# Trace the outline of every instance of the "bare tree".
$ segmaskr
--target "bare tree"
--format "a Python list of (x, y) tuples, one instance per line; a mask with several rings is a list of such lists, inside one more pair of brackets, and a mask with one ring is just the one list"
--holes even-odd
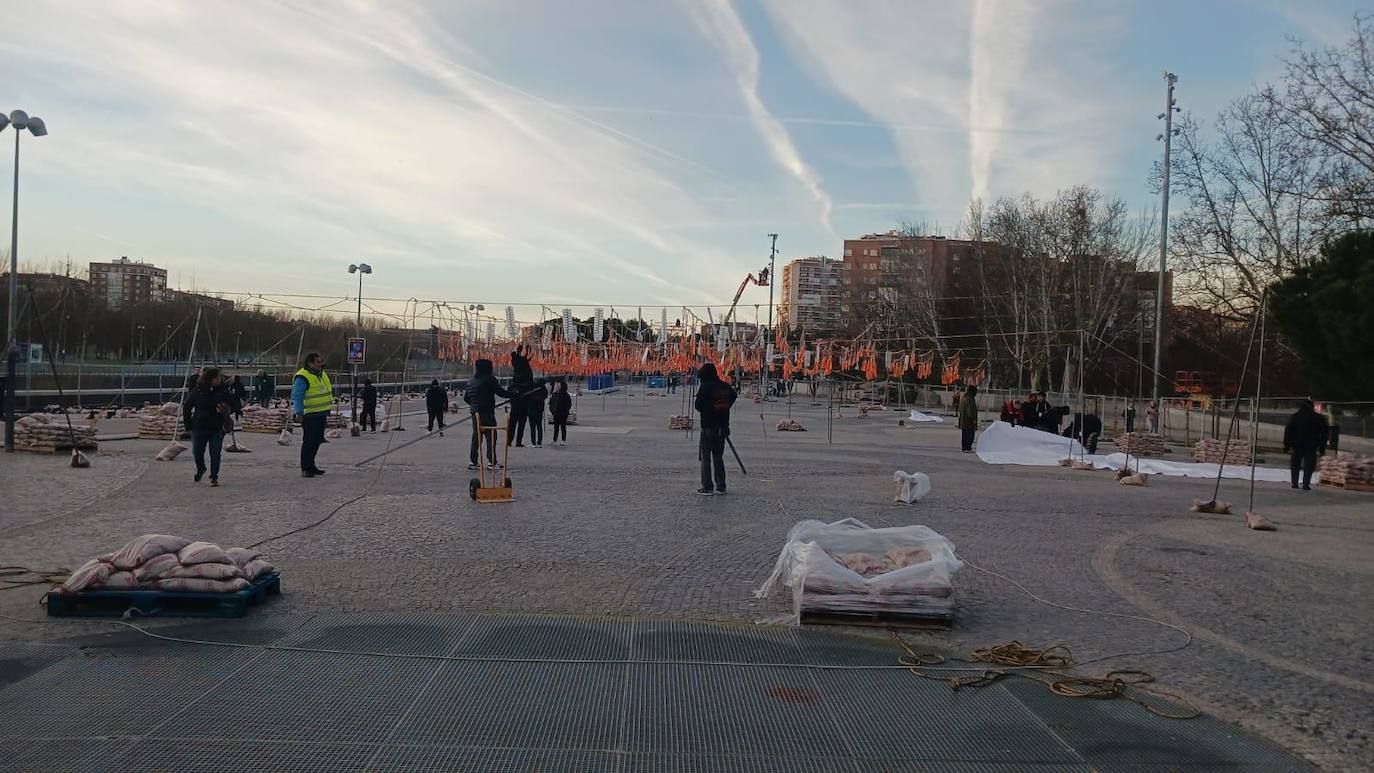
[(1201, 135), (1201, 127), (1193, 117), (1185, 114), (1181, 122), (1171, 174), (1187, 207), (1171, 220), (1172, 256), (1185, 278), (1179, 288), (1201, 305), (1233, 319), (1249, 318), (1265, 287), (1313, 258), (1321, 236), (1318, 220), (1320, 209), (1307, 195), (1318, 187), (1320, 165), (1311, 144), (1293, 130), (1272, 88), (1236, 100), (1218, 116), (1215, 129), (1219, 139), (1210, 144)]
[(1322, 215), (1332, 228), (1367, 227), (1374, 219), (1374, 26), (1369, 15), (1355, 15), (1353, 35), (1343, 48), (1329, 47), (1312, 49), (1295, 40), (1290, 57), (1286, 62), (1285, 89), (1281, 94), (1268, 89), (1260, 93), (1270, 101), (1288, 130), (1304, 141), (1321, 161), (1314, 190), (1294, 192), (1309, 195), (1322, 205)]

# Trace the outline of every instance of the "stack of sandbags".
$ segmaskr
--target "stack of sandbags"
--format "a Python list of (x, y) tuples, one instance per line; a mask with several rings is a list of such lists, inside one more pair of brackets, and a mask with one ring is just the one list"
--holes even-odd
[(1224, 440), (1209, 438), (1204, 438), (1198, 442), (1193, 451), (1194, 461), (1218, 464), (1223, 463), (1223, 455), (1226, 463), (1248, 464), (1251, 456), (1251, 448), (1249, 443), (1239, 437), (1230, 439), (1229, 444)]
[(673, 430), (691, 430), (693, 427), (693, 421), (691, 416), (685, 415), (675, 415), (670, 417), (668, 429)]
[(1162, 434), (1145, 432), (1130, 432), (1121, 434), (1115, 441), (1117, 446), (1122, 452), (1138, 456), (1159, 456), (1167, 453), (1167, 443), (1165, 438)]
[(223, 549), (209, 542), (196, 542), (170, 535), (148, 534), (134, 539), (115, 552), (99, 556), (83, 565), (55, 590), (59, 593), (75, 593), (87, 590), (141, 589), (206, 592), (235, 592), (248, 588), (251, 582), (276, 570), (255, 550), (244, 548)]
[(180, 438), (189, 437), (189, 433), (180, 427), (181, 405), (175, 402), (170, 402), (141, 411), (139, 417), (138, 437), (148, 439), (173, 439), (173, 433), (180, 429)]
[(135, 418), (139, 418), (139, 411), (132, 409), (123, 408), (117, 410), (115, 413), (115, 418), (124, 419)]
[(269, 433), (279, 433), (289, 420), (288, 411), (284, 408), (264, 408), (259, 405), (244, 406), (241, 430), (246, 432)]
[(75, 448), (84, 449), (93, 449), (97, 447), (95, 429), (88, 425), (73, 423), (69, 429), (66, 416), (40, 413), (24, 416), (16, 420), (15, 441), (16, 448), (21, 450), (50, 452)]
[(346, 429), (348, 425), (346, 420), (342, 413), (334, 412), (328, 415), (326, 419), (326, 429)]
[(1339, 486), (1354, 485), (1363, 487), (1374, 486), (1374, 457), (1364, 457), (1348, 452), (1340, 452), (1333, 455), (1321, 457), (1318, 462), (1318, 472), (1320, 482)]
[(792, 419), (784, 418), (777, 423), (776, 428), (779, 431), (806, 431), (804, 426), (803, 426), (797, 421)]
[(802, 620), (808, 615), (829, 617), (888, 615), (896, 619), (950, 622), (954, 612), (952, 575), (961, 565), (949, 541), (924, 525), (873, 529), (853, 518), (828, 524), (818, 521), (802, 521), (792, 528), (773, 572), (755, 595), (765, 598), (780, 581), (792, 590), (795, 619)]

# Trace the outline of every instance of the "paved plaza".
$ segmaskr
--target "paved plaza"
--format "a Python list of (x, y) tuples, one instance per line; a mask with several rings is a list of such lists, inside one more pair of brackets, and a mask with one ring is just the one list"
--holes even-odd
[[(567, 447), (512, 450), (515, 503), (479, 506), (468, 500), (467, 427), (425, 440), (360, 469), (352, 463), (420, 435), (422, 417), (406, 418), (409, 431), (334, 440), (319, 453), (327, 477), (305, 480), (297, 472), (298, 446), (278, 447), (270, 435), (239, 434), (253, 454), (226, 454), (221, 488), (192, 484), (189, 454), (167, 464), (150, 461), (161, 444), (147, 439), (106, 442), (88, 470), (70, 470), (63, 459), (20, 454), (0, 459), (0, 564), (67, 569), (149, 531), (241, 546), (315, 522), (347, 499), (367, 494), (319, 526), (262, 546), (282, 574), (284, 594), (239, 623), (148, 622), (149, 628), (252, 644), (282, 642), (345, 650), (417, 646), (425, 653), (463, 652), (463, 642), (482, 641), (483, 653), (517, 652), (563, 620), (616, 629), (625, 645), (588, 652), (591, 660), (643, 660), (637, 637), (660, 626), (707, 626), (689, 660), (735, 660), (785, 637), (783, 663), (819, 646), (841, 662), (894, 662), (898, 651), (883, 631), (790, 630), (758, 625), (788, 612), (789, 598), (756, 599), (752, 592), (768, 576), (788, 528), (798, 519), (856, 517), (872, 526), (925, 524), (951, 539), (960, 557), (1060, 605), (1156, 618), (1188, 629), (1192, 642), (1167, 654), (1125, 656), (1086, 666), (1086, 673), (1142, 668), (1216, 719), (1158, 721), (1132, 703), (1060, 699), (1029, 682), (1003, 682), (992, 695), (1021, 705), (1031, 741), (1007, 740), (1006, 751), (966, 757), (933, 749), (921, 734), (940, 736), (940, 721), (842, 728), (837, 738), (875, 738), (885, 753), (819, 748), (802, 732), (716, 747), (626, 731), (656, 727), (636, 701), (640, 692), (677, 696), (694, 707), (657, 732), (728, 738), (759, 713), (818, 722), (790, 699), (765, 705), (683, 683), (681, 675), (616, 674), (610, 736), (588, 717), (576, 728), (534, 725), (563, 740), (543, 763), (526, 736), (491, 747), (525, 750), (481, 764), (454, 756), (404, 757), (425, 732), (413, 712), (435, 706), (431, 690), (462, 691), (463, 663), (384, 662), (407, 695), (377, 696), (376, 717), (399, 717), (380, 731), (356, 705), (319, 738), (318, 769), (460, 767), (499, 769), (711, 769), (712, 754), (740, 769), (789, 769), (784, 758), (806, 759), (811, 769), (1060, 770), (1291, 769), (1283, 754), (1223, 757), (1187, 754), (1219, 738), (1253, 751), (1271, 741), (1323, 769), (1374, 767), (1374, 602), (1374, 496), (1321, 487), (1311, 493), (1260, 483), (1256, 508), (1279, 527), (1273, 534), (1246, 530), (1241, 517), (1189, 513), (1193, 498), (1210, 499), (1212, 481), (1156, 477), (1144, 488), (1123, 488), (1106, 472), (990, 465), (960, 451), (953, 423), (899, 428), (897, 412), (843, 413), (828, 433), (826, 409), (800, 396), (790, 410), (809, 432), (775, 432), (787, 405), (740, 402), (733, 414), (733, 437), (750, 475), (731, 464), (728, 497), (696, 497), (696, 435), (666, 429), (669, 415), (685, 411), (682, 396), (648, 396), (638, 389), (580, 399)], [(153, 641), (126, 629), (90, 622), (31, 625), (0, 619), (0, 698), (31, 695), (36, 679), (49, 686), (52, 702), (102, 704), (127, 715), (172, 672), (149, 666), (112, 680), (129, 694), (107, 695), (80, 680), (109, 660), (154, 654), (197, 680), (177, 699), (213, 706), (221, 679), (244, 674), (258, 685), (264, 716), (226, 738), (194, 710), (148, 734), (137, 721), (90, 737), (74, 720), (93, 711), (35, 706), (62, 719), (51, 728), (10, 724), (0, 748), (38, 748), (37, 756), (8, 758), (16, 769), (55, 769), (41, 749), (71, 747), (64, 764), (76, 770), (107, 766), (109, 745), (156, 757), (183, 739), (200, 739), (178, 770), (218, 759), (249, 770), (243, 739), (283, 752), (261, 763), (299, 769), (301, 758), (271, 747), (278, 704), (301, 694), (295, 668), (323, 679), (337, 667), (344, 686), (365, 690), (377, 677), (353, 655), (334, 665), (325, 656), (206, 649)], [(953, 631), (904, 633), (913, 646), (952, 654), (1015, 639), (1031, 646), (1067, 645), (1078, 659), (1177, 648), (1185, 637), (1160, 625), (1046, 606), (1007, 580), (966, 566), (955, 577), (959, 611)], [(804, 692), (840, 702), (891, 701), (895, 673), (922, 691), (912, 711), (994, 700), (894, 671), (881, 685), (812, 674)], [(1110, 715), (1115, 741), (1139, 751), (1121, 766), (1096, 757), (1068, 713), (1082, 710)], [(510, 700), (536, 701), (563, 682), (589, 696), (588, 675), (551, 672), (512, 676)], [(893, 470), (927, 472), (934, 491), (912, 507), (893, 505)], [(36, 587), (0, 593), (0, 614), (45, 621)], [(543, 621), (499, 636), (479, 633), (516, 612)], [(1226, 480), (1221, 497), (1245, 502), (1245, 483)], [(1034, 752), (1046, 736), (1064, 744), (1058, 754)], [(700, 712), (714, 699), (723, 707), (717, 720)], [(571, 658), (580, 650), (555, 648), (539, 654)], [(485, 672), (473, 684), (501, 679)]]

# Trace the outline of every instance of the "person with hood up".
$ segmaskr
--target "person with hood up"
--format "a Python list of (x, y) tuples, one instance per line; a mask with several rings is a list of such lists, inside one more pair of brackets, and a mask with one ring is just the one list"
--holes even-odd
[(959, 403), (957, 414), (957, 425), (961, 432), (961, 445), (963, 453), (972, 453), (973, 449), (975, 433), (978, 425), (977, 386), (969, 385)]
[(437, 379), (433, 379), (425, 394), (428, 422), (427, 431), (433, 431), (436, 420), (439, 427), (439, 433), (442, 437), (445, 426), (445, 413), (448, 408), (449, 400), (447, 391), (442, 387)]
[(1311, 490), (1310, 482), (1315, 470), (1317, 457), (1324, 454), (1329, 436), (1329, 429), (1325, 417), (1315, 411), (1314, 403), (1310, 400), (1302, 400), (1298, 409), (1289, 419), (1285, 428), (1283, 444), (1285, 452), (1290, 454), (1291, 483), (1294, 490), (1299, 487), (1299, 469), (1303, 472), (1302, 490)]
[(361, 404), (359, 422), (360, 429), (365, 429), (369, 427), (371, 432), (377, 432), (377, 420), (376, 415), (378, 395), (377, 390), (370, 378), (365, 378), (363, 387), (361, 391)]
[(567, 433), (567, 425), (571, 412), (573, 403), (568, 391), (566, 381), (560, 377), (555, 384), (553, 392), (549, 399), (549, 408), (553, 425), (553, 446), (566, 445)]
[(234, 398), (223, 385), (219, 368), (210, 367), (203, 370), (194, 388), (188, 393), (183, 406), (184, 424), (191, 433), (193, 457), (196, 465), (194, 481), (199, 483), (207, 471), (205, 459), (207, 448), (210, 456), (209, 470), (211, 487), (218, 486), (223, 436), (232, 426), (230, 415), (233, 410)]
[(527, 414), (531, 444), (535, 448), (542, 448), (544, 433), (543, 422), (545, 403), (549, 396), (545, 379), (536, 379), (532, 390), (526, 394), (524, 398), (527, 403)]
[[(521, 343), (511, 355), (512, 375), (510, 391), (517, 395), (522, 395), (534, 389), (533, 371), (524, 346)], [(513, 443), (518, 447), (523, 447), (524, 428), (528, 418), (528, 400), (512, 400), (508, 422), (507, 447)]]
[(495, 439), (497, 423), (495, 412), (497, 397), (510, 398), (515, 395), (502, 387), (493, 374), (493, 362), (484, 358), (476, 361), (474, 375), (468, 383), (464, 392), (464, 400), (469, 406), (472, 422), (472, 433), (469, 469), (479, 469), (479, 445), (485, 435), (488, 461), (492, 468), (499, 469), (500, 465), (496, 462)]
[(232, 378), (228, 388), (228, 390), (233, 399), (233, 412), (235, 417), (241, 421), (243, 406), (247, 399), (247, 390), (239, 375), (235, 374)]
[(700, 413), (701, 429), (699, 447), (701, 478), (701, 488), (696, 492), (701, 495), (726, 494), (725, 464), (723, 454), (730, 431), (729, 425), (730, 411), (737, 398), (737, 393), (730, 385), (721, 380), (713, 363), (707, 362), (701, 366), (698, 372), (698, 388), (693, 407)]

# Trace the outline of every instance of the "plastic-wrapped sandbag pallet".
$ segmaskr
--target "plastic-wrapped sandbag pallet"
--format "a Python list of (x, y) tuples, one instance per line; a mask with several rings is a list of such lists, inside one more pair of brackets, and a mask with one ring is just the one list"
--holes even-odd
[(779, 582), (793, 591), (791, 622), (824, 624), (946, 626), (952, 622), (955, 606), (950, 576), (962, 566), (948, 540), (925, 525), (873, 529), (853, 518), (828, 524), (817, 520), (800, 521), (790, 530), (773, 572), (756, 593), (760, 598), (770, 595)]
[(255, 579), (245, 590), (227, 593), (155, 590), (138, 588), (89, 590), (72, 593), (48, 592), (45, 599), (49, 617), (120, 617), (128, 610), (133, 610), (137, 617), (244, 617), (249, 606), (261, 603), (270, 595), (280, 595), (280, 574), (275, 571)]

